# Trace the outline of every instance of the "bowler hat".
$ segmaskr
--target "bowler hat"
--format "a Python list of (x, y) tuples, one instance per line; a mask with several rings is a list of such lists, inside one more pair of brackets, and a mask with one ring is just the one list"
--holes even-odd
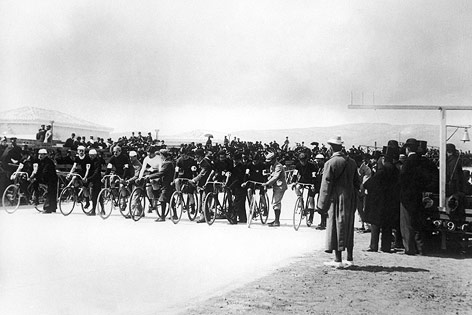
[(47, 154), (47, 150), (45, 149), (40, 149), (38, 152), (38, 154)]

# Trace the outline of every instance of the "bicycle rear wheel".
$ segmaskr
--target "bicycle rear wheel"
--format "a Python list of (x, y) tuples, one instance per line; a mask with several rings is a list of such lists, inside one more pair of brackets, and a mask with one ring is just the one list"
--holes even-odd
[(224, 191), (223, 202), (221, 206), (221, 211), (224, 216), (226, 216), (226, 219), (231, 222), (233, 216), (234, 216), (234, 220), (237, 220), (237, 214), (233, 212), (232, 204), (233, 198), (231, 191), (225, 187)]
[[(85, 188), (83, 189), (81, 189), (78, 194), (77, 201), (80, 205), (82, 210), (84, 213), (85, 214), (89, 216), (94, 212), (92, 205), (90, 194), (88, 195), (90, 196), (86, 197), (84, 195), (84, 189), (88, 189), (89, 188)], [(88, 207), (85, 206), (88, 204)]]
[(99, 210), (99, 214), (102, 219), (104, 219), (108, 218), (111, 214), (113, 210), (115, 201), (110, 188), (105, 188), (100, 191), (100, 192), (97, 198)]
[(20, 204), (20, 202), (19, 187), (13, 184), (10, 184), (5, 190), (2, 197), (2, 205), (5, 211), (10, 214), (14, 213), (18, 208)]
[(249, 209), (249, 213), (247, 219), (247, 225), (249, 229), (252, 222), (257, 205), (256, 206), (256, 201), (254, 196), (251, 196)]
[(205, 220), (206, 221), (208, 225), (212, 225), (214, 222), (216, 218), (218, 201), (216, 199), (214, 194), (213, 193), (209, 193), (206, 197), (204, 203), (204, 207), (203, 211)]
[(68, 216), (73, 210), (75, 206), (76, 200), (77, 199), (74, 188), (70, 187), (65, 187), (61, 192), (59, 199), (59, 208), (61, 212), (64, 216)]
[(126, 188), (122, 188), (119, 192), (119, 197), (118, 204), (120, 212), (124, 218), (129, 218), (130, 214), (129, 213), (129, 209), (128, 204), (130, 195), (131, 195), (130, 191)]
[(183, 209), (185, 205), (184, 204), (182, 193), (176, 191), (172, 194), (169, 205), (170, 211), (170, 215), (171, 221), (175, 224), (177, 224), (180, 220), (182, 215)]
[(296, 231), (298, 231), (299, 228), (303, 217), (304, 209), (303, 201), (302, 197), (298, 197), (295, 204), (293, 215), (293, 226)]
[(33, 192), (33, 196), (34, 206), (37, 211), (42, 213), (44, 210), (43, 208), (45, 200), (46, 200), (48, 191), (46, 185), (40, 184), (38, 187), (37, 191)]
[(259, 213), (261, 221), (262, 224), (266, 224), (267, 220), (268, 220), (269, 210), (269, 199), (266, 193), (262, 195), (260, 195), (259, 203), (258, 205)]
[[(186, 198), (187, 214), (190, 221), (194, 221), (197, 215), (198, 211), (197, 207), (198, 203), (198, 194), (194, 192), (195, 193), (190, 193), (186, 195)], [(194, 203), (192, 204), (190, 203), (191, 201), (190, 195), (191, 196), (192, 194), (193, 196)]]
[(144, 211), (146, 204), (146, 196), (144, 190), (140, 188), (135, 188), (131, 194), (129, 203), (130, 213), (131, 218), (135, 221), (139, 221), (144, 215)]

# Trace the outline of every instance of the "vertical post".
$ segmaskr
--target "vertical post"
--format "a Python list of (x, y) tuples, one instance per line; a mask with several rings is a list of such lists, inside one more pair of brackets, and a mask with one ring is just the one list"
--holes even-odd
[(52, 144), (52, 140), (54, 139), (54, 121), (52, 121), (54, 120), (50, 121), (51, 125), (51, 142)]
[[(447, 136), (446, 115), (446, 111), (443, 107), (440, 110), (441, 117), (440, 130), (440, 146), (439, 151), (440, 155), (439, 160), (440, 165), (439, 198), (439, 212), (447, 210), (445, 206), (446, 190), (445, 192), (446, 184), (446, 146)], [(441, 249), (446, 250), (446, 232), (442, 230), (441, 235)]]
[(159, 129), (155, 129), (155, 140), (158, 140), (158, 137)]

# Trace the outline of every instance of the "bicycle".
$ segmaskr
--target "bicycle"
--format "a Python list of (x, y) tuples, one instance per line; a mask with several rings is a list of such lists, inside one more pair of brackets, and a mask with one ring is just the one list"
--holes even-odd
[[(170, 201), (170, 208), (172, 211), (171, 219), (174, 224), (176, 224), (180, 221), (183, 212), (187, 212), (188, 217), (190, 221), (194, 221), (197, 215), (198, 195), (195, 191), (191, 193), (183, 192), (190, 188), (190, 179), (184, 178), (175, 178), (176, 186), (179, 186), (176, 181), (183, 182), (182, 186), (172, 194)], [(190, 205), (191, 198), (192, 194), (193, 196), (194, 203)]]
[(295, 185), (298, 185), (297, 186), (300, 191), (300, 193), (295, 203), (293, 215), (293, 227), (297, 232), (301, 224), (301, 222), (306, 216), (307, 224), (308, 226), (308, 206), (309, 198), (307, 198), (306, 203), (303, 196), (303, 194), (305, 189), (312, 190), (314, 190), (314, 184), (309, 184), (297, 183), (292, 186), (292, 189), (295, 189)]
[[(266, 189), (261, 185), (264, 183), (249, 180), (244, 183), (245, 187), (248, 183), (252, 183), (254, 186), (254, 188), (250, 187), (247, 188), (247, 197), (249, 205), (249, 214), (247, 218), (247, 225), (249, 229), (253, 219), (254, 221), (259, 216), (262, 224), (266, 224), (268, 218), (269, 206), (269, 200)], [(255, 194), (255, 189), (259, 189), (259, 200), (256, 199)]]
[(84, 179), (80, 174), (76, 173), (71, 173), (70, 175), (72, 177), (68, 184), (61, 192), (59, 199), (59, 208), (61, 212), (65, 216), (70, 215), (75, 207), (76, 203), (79, 203), (83, 212), (87, 215), (91, 215), (92, 211), (93, 211), (91, 207), (88, 211), (84, 204), (84, 199), (85, 189), (89, 189), (83, 185)]
[(105, 188), (102, 188), (97, 198), (100, 209), (99, 214), (102, 219), (107, 219), (111, 214), (114, 209), (118, 208), (120, 212), (125, 218), (129, 218), (128, 209), (128, 199), (131, 193), (128, 187), (128, 183), (120, 178), (118, 175), (113, 174), (109, 175), (105, 175), (102, 180), (105, 184)]
[(21, 203), (21, 198), (25, 199), (28, 205), (34, 205), (35, 209), (39, 212), (45, 212), (39, 205), (43, 204), (47, 194), (47, 185), (40, 183), (35, 190), (33, 183), (29, 183), (26, 187), (26, 191), (23, 191), (24, 184), (22, 185), (23, 181), (29, 182), (29, 176), (27, 172), (14, 172), (12, 175), (14, 183), (9, 185), (5, 190), (2, 197), (2, 205), (5, 211), (10, 214), (14, 213), (19, 207)]
[[(138, 221), (145, 216), (144, 211), (146, 204), (146, 199), (149, 201), (150, 207), (154, 204), (155, 205), (158, 216), (162, 216), (159, 212), (160, 208), (160, 204), (157, 197), (151, 199), (147, 194), (146, 187), (150, 185), (154, 180), (144, 179), (146, 178), (142, 178), (135, 181), (136, 186), (131, 193), (129, 204), (129, 214), (134, 221)], [(167, 208), (164, 217), (169, 213), (169, 208)]]
[[(212, 185), (213, 187), (211, 191), (206, 194), (203, 204), (203, 212), (205, 220), (208, 225), (212, 225), (216, 219), (218, 213), (228, 216), (229, 215), (229, 211), (232, 205), (232, 196), (230, 190), (226, 187), (226, 183), (214, 181), (208, 181), (206, 185)], [(221, 189), (223, 193), (222, 202), (220, 202), (219, 197), (219, 193)]]

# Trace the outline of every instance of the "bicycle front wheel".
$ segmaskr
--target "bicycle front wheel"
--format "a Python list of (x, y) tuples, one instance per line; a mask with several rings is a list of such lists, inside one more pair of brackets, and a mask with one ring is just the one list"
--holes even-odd
[[(187, 214), (190, 221), (194, 221), (197, 215), (198, 209), (198, 195), (197, 193), (193, 193), (191, 194), (187, 194), (186, 200), (187, 200), (186, 204), (187, 208)], [(191, 204), (191, 200), (190, 196), (193, 196), (193, 204)]]
[(206, 197), (204, 203), (204, 207), (203, 211), (205, 220), (206, 221), (208, 225), (212, 225), (214, 222), (216, 218), (218, 201), (216, 199), (214, 194), (213, 193), (209, 193)]
[(113, 210), (115, 201), (110, 188), (105, 188), (100, 191), (100, 192), (97, 198), (99, 210), (99, 214), (102, 219), (104, 219), (108, 218), (111, 214)]
[(182, 214), (184, 206), (185, 206), (183, 200), (182, 194), (176, 191), (172, 194), (169, 206), (170, 210), (170, 217), (173, 223), (176, 224), (180, 221)]
[(77, 199), (74, 188), (70, 187), (65, 187), (62, 191), (59, 198), (59, 208), (61, 212), (64, 216), (68, 216), (73, 210)]
[(260, 195), (259, 203), (258, 205), (259, 213), (261, 221), (262, 224), (266, 224), (267, 220), (268, 220), (269, 210), (269, 199), (266, 193), (262, 195)]
[(129, 203), (130, 213), (131, 218), (135, 221), (139, 221), (144, 215), (144, 211), (146, 204), (146, 196), (144, 190), (140, 188), (135, 188), (131, 194)]
[(18, 208), (20, 204), (20, 202), (19, 187), (13, 184), (10, 184), (6, 189), (3, 194), (2, 199), (2, 205), (5, 211), (10, 214), (14, 213)]
[(298, 231), (299, 228), (302, 220), (304, 210), (303, 199), (302, 197), (298, 197), (295, 204), (293, 215), (293, 226), (296, 231)]

